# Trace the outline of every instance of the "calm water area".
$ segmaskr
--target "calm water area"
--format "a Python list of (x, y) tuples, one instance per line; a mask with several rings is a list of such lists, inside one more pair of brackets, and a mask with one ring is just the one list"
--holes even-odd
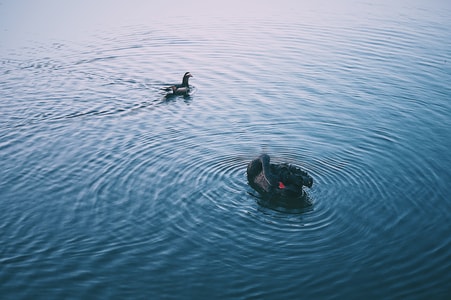
[[(0, 299), (450, 299), (451, 291), (451, 1), (392, 1), (226, 1), (221, 3), (197, 1), (0, 1)], [(288, 211), (262, 206), (246, 179), (246, 165), (261, 153), (270, 154), (274, 162), (287, 162), (304, 168), (315, 180), (308, 193), (313, 205), (306, 211)], [(179, 82), (186, 71), (193, 73), (191, 96), (166, 98), (162, 88)]]

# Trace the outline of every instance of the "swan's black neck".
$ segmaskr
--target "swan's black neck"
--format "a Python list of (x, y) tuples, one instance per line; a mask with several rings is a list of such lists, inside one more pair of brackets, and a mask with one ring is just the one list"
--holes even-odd
[(270, 168), (270, 158), (268, 155), (264, 154), (262, 154), (259, 158), (261, 162), (264, 176), (270, 185), (277, 185), (277, 180), (273, 175)]

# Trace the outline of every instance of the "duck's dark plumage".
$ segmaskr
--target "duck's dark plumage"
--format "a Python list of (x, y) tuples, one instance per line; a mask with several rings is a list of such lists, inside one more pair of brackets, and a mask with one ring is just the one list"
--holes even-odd
[(182, 82), (181, 84), (177, 84), (166, 88), (165, 89), (168, 93), (168, 95), (188, 95), (190, 91), (189, 80), (189, 78), (193, 77), (190, 72), (186, 72), (183, 77)]

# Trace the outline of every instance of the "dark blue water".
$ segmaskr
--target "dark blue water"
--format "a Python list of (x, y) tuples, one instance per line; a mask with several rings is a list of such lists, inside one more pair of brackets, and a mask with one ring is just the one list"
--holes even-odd
[[(363, 1), (342, 1), (334, 5), (324, 2), (265, 2), (253, 5), (230, 1), (219, 5), (172, 1), (157, 5), (138, 1), (125, 4), (31, 4), (9, 1), (0, 4), (0, 284), (1, 299), (215, 299), (316, 299), (320, 298), (443, 299), (451, 297), (451, 197), (451, 133), (451, 4), (447, 1), (406, 1), (371, 4)], [(260, 205), (246, 181), (246, 164), (262, 152), (270, 154), (275, 162), (288, 162), (305, 168), (316, 182), (307, 192), (313, 203), (312, 209), (299, 213), (282, 212)], [(161, 87), (178, 82), (186, 70), (192, 73), (193, 96), (165, 99)]]

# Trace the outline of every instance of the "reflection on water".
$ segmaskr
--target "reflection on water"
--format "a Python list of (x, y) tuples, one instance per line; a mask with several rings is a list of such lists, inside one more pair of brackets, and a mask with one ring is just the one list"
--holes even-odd
[[(154, 6), (113, 6), (108, 14), (100, 13), (103, 4), (76, 4), (72, 13), (58, 4), (37, 7), (35, 16), (21, 25), (1, 12), (0, 20), (1, 40), (7, 44), (0, 51), (0, 112), (0, 161), (1, 230), (2, 234), (0, 292), (6, 298), (137, 298), (279, 298), (360, 298), (367, 295), (376, 298), (445, 298), (450, 295), (450, 232), (446, 225), (451, 204), (448, 198), (451, 161), (446, 153), (451, 146), (449, 131), (451, 83), (449, 18), (450, 6), (446, 3), (401, 3), (371, 4), (349, 1), (346, 6), (289, 2), (277, 6), (267, 1), (253, 11), (251, 6), (224, 5), (215, 15), (210, 4), (171, 2)], [(304, 168), (316, 181), (308, 191), (312, 209), (291, 213), (261, 205), (246, 181), (246, 167), (250, 160), (265, 151), (277, 162), (288, 162)], [(193, 72), (193, 95), (166, 99), (162, 87), (178, 83), (185, 71)], [(53, 21), (41, 22), (51, 11), (61, 12), (56, 20), (70, 16), (67, 25), (54, 31), (46, 31)], [(14, 2), (0, 6), (23, 17), (30, 15)], [(77, 29), (66, 27), (77, 23), (87, 8), (86, 22)], [(168, 10), (172, 4), (187, 11)]]

